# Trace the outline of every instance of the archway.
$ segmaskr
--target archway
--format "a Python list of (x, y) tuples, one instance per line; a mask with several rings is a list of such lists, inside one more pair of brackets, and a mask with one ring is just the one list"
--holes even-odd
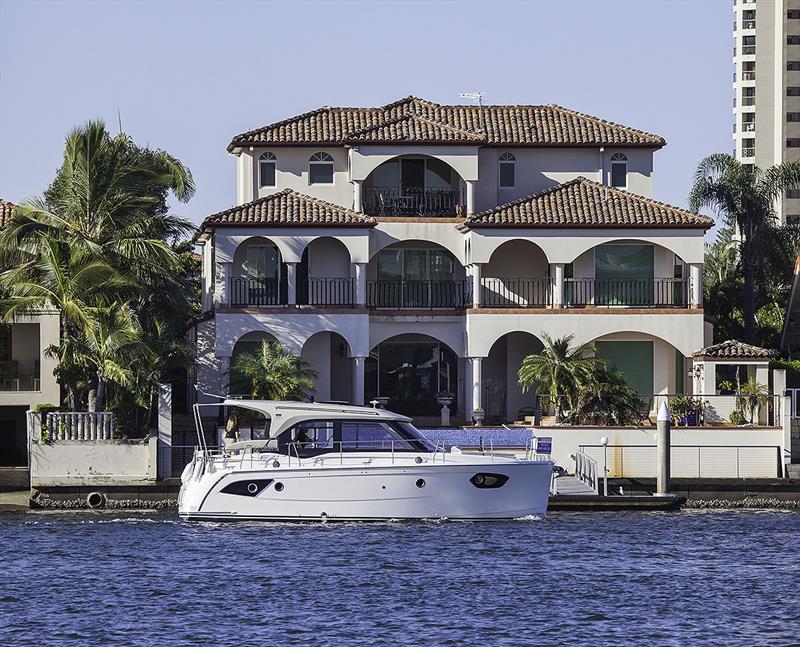
[(380, 343), (371, 350), (365, 366), (365, 399), (369, 401), (377, 397), (388, 399), (386, 408), (410, 416), (434, 419), (440, 415), (441, 408), (437, 400), (437, 394), (448, 393), (454, 398), (450, 408), (453, 413), (460, 411), (459, 359), (450, 347), (431, 336), (420, 334), (402, 334), (390, 338)]
[(401, 155), (388, 160), (379, 165), (367, 176), (362, 188), (363, 194), (362, 207), (366, 214), (376, 216), (454, 216), (464, 211), (464, 184), (458, 172), (443, 160), (427, 155)]
[(513, 422), (535, 414), (535, 388), (527, 392), (523, 391), (518, 382), (518, 373), (524, 357), (541, 352), (543, 344), (539, 338), (529, 332), (515, 331), (503, 335), (494, 342), (487, 357), (482, 361), (482, 404), (488, 421), (501, 422)]
[(302, 304), (322, 306), (329, 305), (350, 305), (354, 304), (355, 290), (354, 279), (351, 275), (351, 260), (350, 253), (344, 243), (332, 237), (321, 237), (313, 240), (304, 249), (297, 273), (297, 303)]
[(255, 236), (245, 240), (236, 248), (233, 258), (230, 281), (230, 304), (234, 307), (252, 307), (287, 304), (286, 265), (280, 250), (276, 244), (267, 237)]
[(482, 286), (481, 304), (486, 307), (544, 307), (552, 304), (553, 290), (552, 282), (549, 276), (549, 263), (544, 251), (532, 241), (520, 239), (506, 241), (493, 251), (489, 261), (482, 268)]
[(265, 340), (272, 341), (278, 341), (275, 336), (265, 331), (252, 331), (239, 338), (234, 346), (231, 357), (229, 377), (229, 394), (234, 395), (250, 395), (252, 391), (252, 381), (244, 376), (234, 369), (235, 360), (239, 356), (247, 353), (251, 354), (257, 352), (261, 342)]
[(352, 378), (353, 370), (350, 346), (344, 337), (337, 333), (325, 331), (316, 333), (309, 337), (303, 346), (301, 355), (311, 368), (317, 371), (316, 388), (314, 395), (314, 400), (320, 402), (331, 401), (352, 402)]

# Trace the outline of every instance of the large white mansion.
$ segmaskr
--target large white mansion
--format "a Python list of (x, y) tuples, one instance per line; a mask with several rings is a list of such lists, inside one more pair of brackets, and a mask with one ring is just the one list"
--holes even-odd
[(363, 402), (378, 396), (389, 398), (388, 408), (422, 418), (438, 415), (437, 392), (453, 393), (457, 417), (470, 419), (475, 408), (485, 409), (487, 420), (515, 420), (520, 409), (533, 405), (533, 395), (521, 391), (515, 378), (523, 356), (541, 350), (543, 335), (574, 335), (576, 343), (592, 343), (642, 394), (690, 392), (691, 354), (711, 342), (702, 307), (703, 238), (711, 219), (652, 200), (653, 153), (665, 145), (663, 138), (557, 106), (446, 106), (411, 97), (376, 108), (322, 108), (235, 136), (227, 149), (237, 157), (237, 206), (206, 218), (196, 239), (203, 249), (203, 313), (195, 327), (199, 395), (243, 391), (242, 382), (228, 372), (231, 358), (264, 338), (274, 338), (300, 353), (320, 373), (315, 399)]

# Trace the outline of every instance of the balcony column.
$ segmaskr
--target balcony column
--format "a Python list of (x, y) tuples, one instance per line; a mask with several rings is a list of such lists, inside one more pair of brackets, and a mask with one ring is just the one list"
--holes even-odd
[(479, 308), (481, 304), (482, 266), (479, 262), (472, 265), (472, 308)]
[(689, 281), (689, 305), (693, 308), (700, 308), (703, 304), (703, 287), (702, 283), (703, 265), (702, 263), (693, 263), (689, 265), (690, 276)]
[(356, 212), (362, 212), (362, 190), (363, 180), (352, 180), (354, 194), (353, 195), (353, 210)]
[(228, 262), (221, 262), (217, 264), (218, 278), (215, 305), (220, 306), (229, 306), (231, 302), (230, 296), (231, 294), (231, 269), (232, 263)]
[(217, 358), (219, 375), (218, 373), (219, 380), (218, 385), (218, 395), (230, 395), (230, 369), (231, 357), (224, 356)]
[(470, 357), (469, 360), (471, 366), (472, 390), (472, 403), (471, 410), (473, 414), (478, 409), (483, 409), (482, 404), (482, 357)]
[(353, 361), (352, 384), (352, 404), (357, 405), (364, 405), (364, 392), (365, 370), (365, 361), (366, 357), (360, 356), (351, 357)]
[(550, 265), (551, 269), (551, 275), (553, 278), (553, 308), (559, 308), (563, 307), (564, 301), (564, 289), (565, 267), (565, 263), (553, 263)]
[(286, 262), (287, 272), (287, 301), (289, 305), (295, 305), (297, 301), (296, 296), (296, 272), (297, 262)]
[(475, 190), (477, 181), (472, 180), (466, 180), (466, 206), (467, 216), (474, 215), (475, 211)]
[(355, 305), (362, 306), (362, 307), (366, 306), (366, 285), (367, 263), (360, 262), (354, 263), (355, 285)]

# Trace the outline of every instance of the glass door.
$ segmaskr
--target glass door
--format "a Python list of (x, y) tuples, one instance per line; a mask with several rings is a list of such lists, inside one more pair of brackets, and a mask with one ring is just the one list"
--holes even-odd
[(248, 245), (246, 260), (244, 267), (246, 278), (247, 300), (248, 305), (274, 305), (280, 302), (279, 280), (280, 276), (280, 254), (276, 246), (269, 245)]
[(401, 195), (399, 199), (398, 209), (401, 215), (421, 215), (422, 199), (424, 194), (425, 184), (425, 160), (421, 158), (401, 159)]

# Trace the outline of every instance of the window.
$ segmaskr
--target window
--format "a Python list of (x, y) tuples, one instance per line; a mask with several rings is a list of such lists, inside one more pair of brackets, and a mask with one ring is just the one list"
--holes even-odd
[(742, 36), (742, 55), (751, 55), (755, 54), (756, 50), (756, 40), (755, 36)]
[(800, 87), (787, 87), (786, 92), (787, 96), (800, 96)]
[(318, 152), (311, 156), (309, 164), (309, 184), (333, 184), (334, 180), (334, 161), (330, 154), (322, 152)]
[(787, 65), (786, 67), (787, 71), (800, 71), (800, 61), (787, 61)]
[(791, 190), (787, 190), (785, 194), (786, 198), (791, 199), (796, 199), (800, 198), (800, 189), (789, 189)]
[(741, 153), (743, 157), (754, 157), (755, 153), (755, 138), (744, 138), (741, 143), (742, 147), (742, 153)]
[(614, 153), (611, 157), (611, 186), (617, 188), (627, 188), (627, 157), (621, 153)]
[(515, 156), (510, 153), (503, 153), (499, 158), (499, 188), (515, 188), (515, 171), (516, 163)]
[(751, 81), (755, 80), (755, 61), (746, 61), (742, 63), (742, 73), (741, 77), (743, 81)]
[(11, 326), (9, 325), (0, 323), (0, 361), (7, 361), (11, 360)]
[(790, 35), (788, 36), (787, 37), (787, 44), (790, 45), (796, 45), (800, 44), (800, 35)]
[(800, 148), (800, 138), (787, 138), (786, 141), (786, 147), (789, 148)]
[(800, 112), (787, 112), (786, 114), (786, 118), (787, 122), (800, 122)]
[(800, 19), (800, 10), (794, 9), (789, 9), (791, 10), (787, 10), (787, 19)]
[(276, 156), (270, 152), (264, 152), (259, 158), (259, 187), (272, 187), (276, 186)]

